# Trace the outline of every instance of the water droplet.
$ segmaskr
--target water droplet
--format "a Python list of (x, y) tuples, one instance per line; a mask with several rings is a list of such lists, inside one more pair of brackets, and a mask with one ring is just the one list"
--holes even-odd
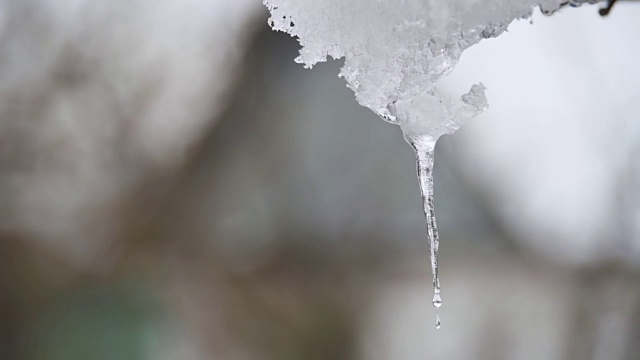
[(439, 315), (440, 314), (437, 314), (436, 321), (436, 330), (439, 330), (441, 326), (441, 321)]
[(441, 297), (439, 292), (434, 293), (434, 294), (432, 302), (434, 307), (439, 308), (441, 307), (442, 303)]

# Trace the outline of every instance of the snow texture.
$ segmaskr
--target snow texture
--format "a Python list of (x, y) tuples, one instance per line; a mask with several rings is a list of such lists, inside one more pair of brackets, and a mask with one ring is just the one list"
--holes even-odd
[(389, 122), (400, 124), (407, 140), (421, 138), (434, 143), (441, 135), (454, 132), (470, 118), (484, 111), (488, 106), (482, 84), (474, 85), (468, 94), (456, 97), (441, 93), (435, 87), (436, 82), (454, 68), (463, 51), (485, 38), (491, 38), (502, 34), (514, 19), (531, 16), (533, 6), (539, 4), (545, 13), (551, 13), (566, 4), (575, 6), (592, 0), (575, 0), (570, 2), (559, 0), (357, 0), (264, 0), (271, 13), (269, 22), (273, 29), (286, 32), (298, 38), (302, 48), (296, 61), (310, 68), (318, 62), (326, 61), (328, 57), (346, 59), (340, 75), (355, 93), (357, 101)]

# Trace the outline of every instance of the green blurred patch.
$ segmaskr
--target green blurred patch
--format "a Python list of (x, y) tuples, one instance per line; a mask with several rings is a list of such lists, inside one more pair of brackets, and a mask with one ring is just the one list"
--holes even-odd
[(45, 309), (25, 335), (22, 350), (25, 360), (146, 360), (151, 358), (152, 352), (157, 354), (157, 349), (162, 343), (162, 331), (166, 326), (166, 317), (159, 302), (153, 300), (155, 295), (143, 286), (123, 285), (87, 288), (70, 292), (59, 297)]

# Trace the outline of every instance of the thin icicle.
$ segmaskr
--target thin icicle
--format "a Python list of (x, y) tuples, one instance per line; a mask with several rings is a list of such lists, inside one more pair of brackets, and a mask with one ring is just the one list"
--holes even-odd
[[(433, 286), (434, 293), (432, 303), (434, 307), (439, 308), (442, 304), (439, 278), (438, 271), (438, 259), (439, 239), (435, 215), (434, 198), (433, 174), (435, 142), (425, 137), (420, 137), (407, 140), (415, 150), (417, 159), (417, 173), (419, 181), (427, 227), (427, 234), (430, 251), (430, 256)], [(437, 315), (438, 320), (437, 328), (440, 326), (439, 315)]]

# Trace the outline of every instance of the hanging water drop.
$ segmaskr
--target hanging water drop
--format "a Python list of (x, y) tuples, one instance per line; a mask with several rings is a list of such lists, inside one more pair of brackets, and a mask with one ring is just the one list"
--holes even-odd
[(439, 308), (441, 307), (442, 303), (441, 297), (438, 291), (436, 294), (435, 292), (433, 298), (432, 302), (434, 307)]
[[(435, 308), (438, 309), (441, 307), (442, 303), (441, 297), (438, 288), (434, 293), (432, 303)], [(438, 312), (436, 312), (436, 329), (439, 329), (441, 325), (440, 317)]]

